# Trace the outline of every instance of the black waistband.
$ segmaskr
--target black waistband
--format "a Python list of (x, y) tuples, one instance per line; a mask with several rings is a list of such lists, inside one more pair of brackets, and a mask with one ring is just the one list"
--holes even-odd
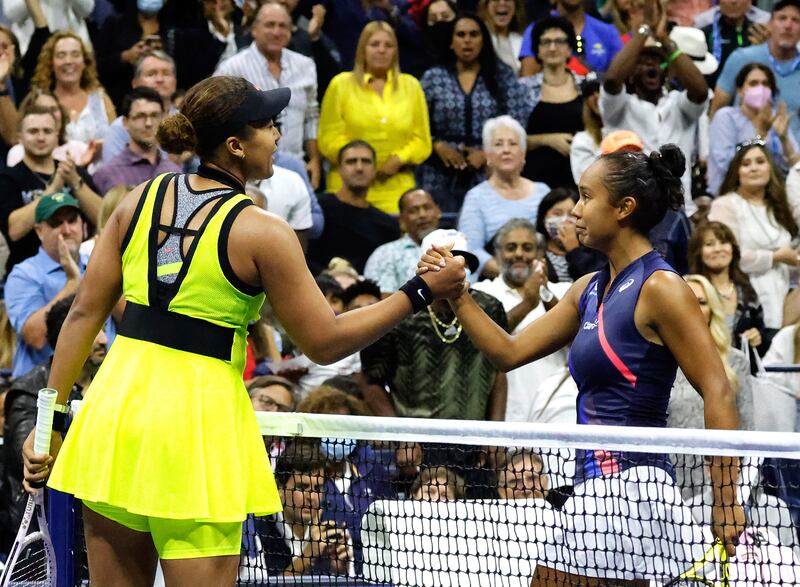
[(130, 302), (127, 302), (123, 317), (117, 331), (120, 335), (135, 339), (151, 342), (174, 349), (219, 359), (230, 362), (235, 329), (219, 326), (204, 320), (173, 312), (156, 309)]

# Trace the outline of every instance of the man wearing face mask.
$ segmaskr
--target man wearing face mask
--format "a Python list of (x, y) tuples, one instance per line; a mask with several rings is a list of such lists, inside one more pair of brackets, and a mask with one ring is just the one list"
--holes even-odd
[[(608, 70), (601, 90), (599, 102), (604, 124), (604, 133), (620, 130), (632, 130), (643, 140), (645, 152), (657, 150), (661, 144), (674, 143), (680, 147), (689, 162), (695, 151), (697, 122), (705, 111), (708, 99), (709, 89), (704, 77), (690, 57), (681, 51), (667, 33), (666, 14), (657, 0), (645, 0), (645, 24), (639, 27), (636, 34), (615, 57)], [(682, 177), (686, 215), (692, 215), (697, 208), (691, 197), (691, 164)], [(667, 91), (664, 85), (669, 74), (685, 89)], [(660, 44), (660, 48), (646, 44), (651, 37)], [(625, 90), (625, 82), (633, 89), (632, 93)]]
[(790, 113), (795, 113), (790, 120), (790, 129), (796, 140), (800, 141), (800, 124), (797, 113), (800, 108), (800, 56), (797, 46), (800, 41), (800, 0), (780, 0), (774, 6), (772, 16), (767, 26), (770, 34), (766, 43), (738, 49), (731, 54), (717, 81), (711, 106), (710, 114), (713, 118), (716, 112), (721, 108), (732, 103), (735, 97), (736, 78), (740, 70), (749, 63), (759, 63), (767, 65), (775, 75), (778, 89)]

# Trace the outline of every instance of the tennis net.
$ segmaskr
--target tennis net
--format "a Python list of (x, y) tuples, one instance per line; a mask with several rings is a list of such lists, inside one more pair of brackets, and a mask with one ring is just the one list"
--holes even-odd
[[(257, 413), (285, 509), (277, 515), (247, 519), (244, 525), (239, 585), (528, 586), (538, 566), (570, 573), (560, 585), (588, 585), (584, 577), (598, 577), (602, 586), (640, 579), (644, 585), (800, 585), (800, 436), (784, 433), (711, 431), (357, 417), (328, 415)], [(744, 524), (736, 529), (736, 555), (729, 558), (715, 541), (712, 524), (725, 525), (715, 514), (712, 476), (743, 504)], [(86, 561), (78, 526), (72, 551), (78, 561)], [(85, 562), (75, 565), (72, 585), (86, 579)]]

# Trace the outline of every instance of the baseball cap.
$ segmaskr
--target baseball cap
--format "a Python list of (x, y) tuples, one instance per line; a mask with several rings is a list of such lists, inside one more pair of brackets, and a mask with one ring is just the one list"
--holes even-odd
[(227, 137), (237, 133), (246, 125), (250, 123), (266, 121), (276, 119), (289, 103), (291, 96), (291, 89), (284, 87), (263, 91), (259, 89), (251, 83), (247, 81), (247, 89), (245, 97), (241, 104), (226, 121), (220, 121), (206, 129), (201, 129), (198, 133), (204, 135), (213, 145), (221, 142)]
[(60, 192), (46, 195), (41, 197), (38, 202), (35, 211), (35, 222), (38, 223), (45, 221), (52, 217), (59, 209), (66, 207), (71, 207), (80, 210), (80, 206), (78, 200), (69, 194)]
[(642, 140), (635, 132), (628, 130), (618, 130), (610, 133), (601, 141), (600, 148), (603, 155), (609, 154), (621, 150), (638, 151), (642, 151), (644, 147)]
[(773, 14), (778, 11), (788, 6), (794, 6), (800, 10), (800, 0), (780, 0), (774, 4), (772, 10)]
[(437, 229), (425, 236), (421, 244), (421, 250), (425, 252), (434, 245), (439, 246), (452, 245), (451, 252), (455, 255), (464, 257), (467, 267), (474, 273), (478, 268), (480, 263), (477, 257), (473, 253), (469, 252), (466, 236), (461, 232), (454, 229)]

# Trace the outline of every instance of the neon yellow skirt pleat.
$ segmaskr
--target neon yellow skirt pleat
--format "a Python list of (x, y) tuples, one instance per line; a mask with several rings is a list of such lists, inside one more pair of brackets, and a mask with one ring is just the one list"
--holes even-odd
[(53, 488), (90, 501), (110, 504), (143, 516), (216, 522), (243, 521), (247, 514), (266, 515), (282, 509), (268, 457), (241, 374), (222, 361), (164, 347), (151, 343), (118, 336), (85, 396), (82, 408), (73, 423), (58, 457), (48, 484)]

